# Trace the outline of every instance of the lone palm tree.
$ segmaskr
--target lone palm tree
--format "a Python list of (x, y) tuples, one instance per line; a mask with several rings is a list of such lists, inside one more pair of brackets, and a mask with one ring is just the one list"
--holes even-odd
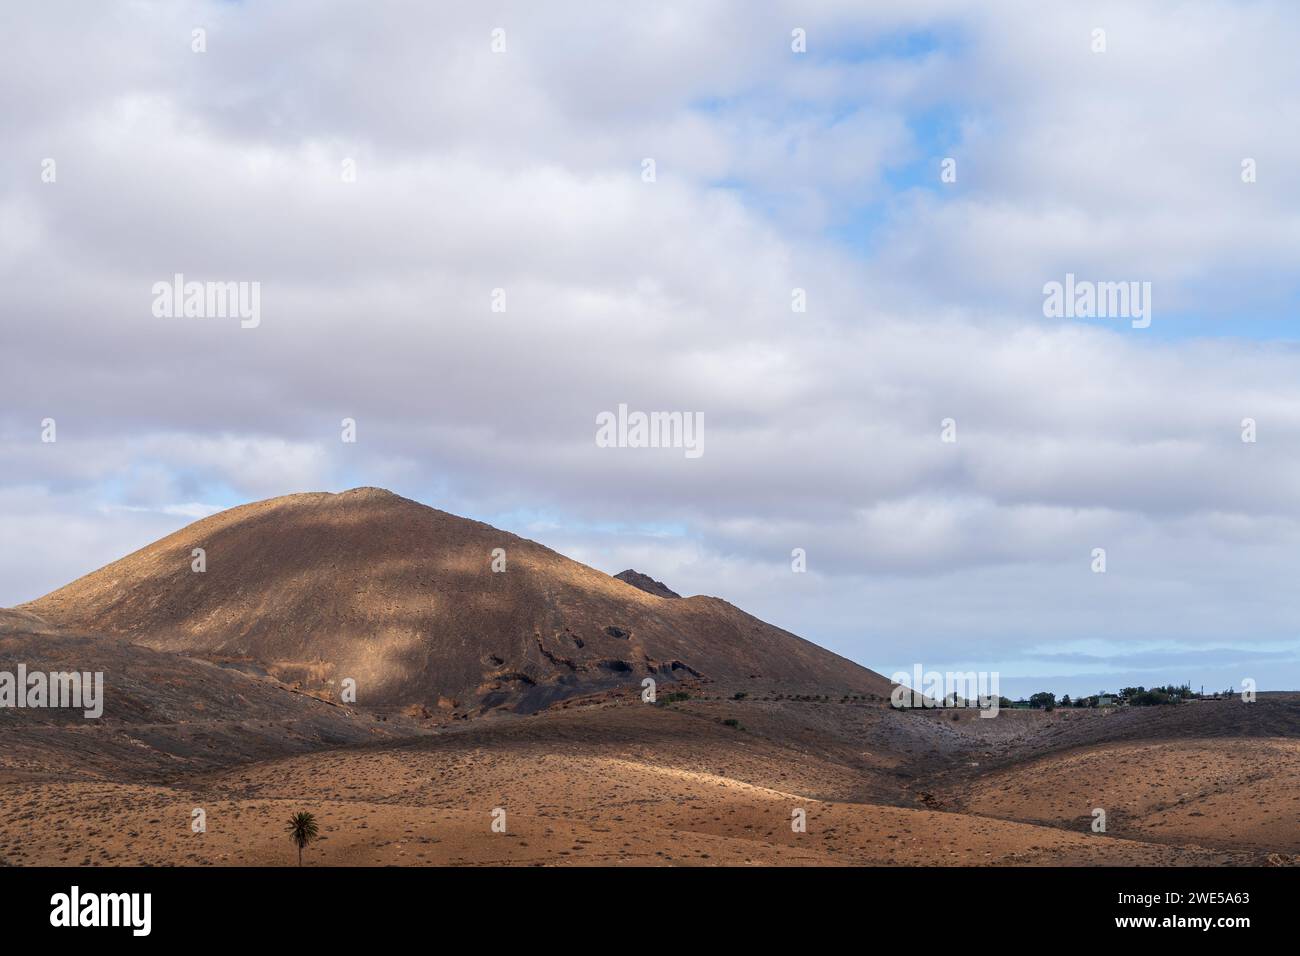
[(289, 819), (288, 828), (291, 839), (298, 847), (299, 865), (302, 866), (302, 852), (304, 847), (318, 836), (318, 826), (313, 813), (303, 811), (295, 814)]

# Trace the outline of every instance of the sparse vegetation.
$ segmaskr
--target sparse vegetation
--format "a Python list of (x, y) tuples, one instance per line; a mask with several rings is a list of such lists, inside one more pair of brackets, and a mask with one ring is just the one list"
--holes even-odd
[(314, 815), (309, 812), (302, 811), (295, 814), (290, 818), (288, 825), (288, 831), (292, 840), (298, 848), (298, 865), (302, 866), (302, 855), (304, 847), (317, 838), (319, 831)]
[(1168, 693), (1165, 688), (1153, 688), (1149, 690), (1140, 691), (1128, 697), (1126, 702), (1131, 706), (1153, 706), (1179, 703), (1181, 699), (1180, 695)]

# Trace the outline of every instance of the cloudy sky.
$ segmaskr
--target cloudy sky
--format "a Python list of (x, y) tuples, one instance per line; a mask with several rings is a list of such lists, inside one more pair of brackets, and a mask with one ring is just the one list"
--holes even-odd
[[(529, 536), (609, 573), (634, 565), (685, 594), (712, 593), (872, 667), (1000, 670), (1005, 691), (1076, 692), (1185, 680), (1220, 688), (1251, 676), (1263, 689), (1300, 688), (1300, 320), (1300, 7), (1270, 2), (1059, 3), (744, 3), (314, 3), (7, 3), (0, 24), (0, 606), (31, 599), (214, 510), (273, 495), (374, 485)], [(1043, 286), (1070, 273), (1084, 280), (1151, 282), (1151, 320), (1045, 318)], [(597, 447), (595, 416), (618, 408), (702, 413), (705, 450)], [(260, 319), (156, 317), (152, 287), (180, 272), (187, 280), (260, 283)], [(341, 441), (342, 419), (357, 421), (357, 442)], [(57, 442), (42, 442), (42, 420), (55, 419)], [(793, 549), (805, 549), (807, 572), (791, 571)]]

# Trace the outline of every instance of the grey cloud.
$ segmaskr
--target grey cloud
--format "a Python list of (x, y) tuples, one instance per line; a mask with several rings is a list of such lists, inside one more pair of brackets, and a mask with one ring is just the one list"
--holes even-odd
[[(1152, 72), (1132, 48), (1153, 49), (1149, 16), (1107, 6), (1114, 56), (1102, 64), (1066, 47), (1084, 39), (1052, 33), (1028, 5), (966, 18), (955, 4), (927, 4), (903, 15), (791, 5), (756, 19), (721, 4), (636, 18), (508, 9), (511, 52), (493, 59), (487, 37), (496, 20), (466, 9), (359, 18), (342, 8), (153, 6), (112, 21), (95, 6), (68, 32), (29, 12), (3, 45), (52, 51), (0, 59), (9, 148), (0, 157), (0, 263), (10, 319), (0, 329), (0, 516), (7, 541), (42, 540), (34, 555), (6, 546), (3, 601), (24, 600), (177, 527), (210, 486), (248, 498), (374, 483), (474, 516), (544, 510), (560, 524), (533, 535), (610, 572), (637, 565), (686, 593), (715, 593), (870, 664), (908, 647), (1007, 654), (1045, 637), (1179, 635), (1208, 643), (1226, 630), (1276, 639), (1300, 622), (1289, 589), (1300, 507), (1293, 443), (1300, 434), (1300, 359), (1293, 349), (1257, 343), (1179, 342), (1043, 321), (1034, 290), (1070, 263), (1181, 282), (1236, 260), (1266, 276), (1294, 266), (1294, 195), (1271, 172), (1300, 150), (1243, 64), (1286, 84), (1295, 70), (1279, 38), (1251, 51), (1225, 37), (1227, 62), (1197, 74), (1224, 6), (1210, 5), (1158, 54), (1195, 97), (1236, 110), (1217, 131), (1136, 80)], [(882, 191), (883, 171), (925, 156), (905, 124), (908, 109), (953, 102), (970, 111), (954, 197), (891, 199), (877, 258), (861, 259), (815, 232)], [(960, 48), (917, 59), (787, 63), (789, 27), (807, 25), (816, 44), (959, 20), (965, 25)], [(263, 326), (152, 317), (149, 287), (172, 274), (263, 283)], [(594, 415), (618, 405), (705, 413), (705, 456), (595, 447)], [(1266, 126), (1250, 147), (1269, 159), (1271, 180), (1253, 194), (1214, 185), (1236, 142)], [(587, 530), (604, 522), (684, 527), (683, 536)], [(1113, 568), (1103, 580), (1086, 570), (1091, 547), (1107, 546)], [(209, 27), (209, 53), (188, 52), (190, 26)], [(39, 421), (58, 418), (60, 444), (39, 444)], [(358, 445), (338, 442), (340, 418), (358, 419)], [(39, 182), (42, 156), (59, 158), (58, 184)], [(641, 183), (639, 160), (660, 158), (660, 182)], [(789, 571), (790, 548), (809, 550), (809, 574)], [(1259, 443), (1239, 441), (1244, 416), (1259, 420)], [(958, 420), (958, 444), (938, 441), (944, 417)], [(339, 181), (343, 157), (358, 158), (358, 182)], [(793, 287), (808, 290), (809, 312), (790, 312)], [(1255, 38), (1258, 24), (1235, 13), (1225, 22)], [(508, 312), (491, 313), (488, 295), (506, 288)], [(1261, 5), (1285, 37), (1289, 13)], [(138, 511), (87, 508), (96, 495)]]

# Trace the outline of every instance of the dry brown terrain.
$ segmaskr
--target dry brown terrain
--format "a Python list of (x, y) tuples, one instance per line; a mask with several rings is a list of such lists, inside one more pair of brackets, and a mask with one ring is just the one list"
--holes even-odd
[[(21, 609), (0, 612), (0, 670), (100, 670), (108, 683), (103, 718), (88, 721), (69, 711), (0, 709), (0, 862), (11, 864), (291, 865), (297, 856), (283, 829), (290, 813), (309, 809), (321, 823), (321, 838), (305, 854), (311, 865), (1243, 865), (1300, 861), (1300, 695), (1266, 694), (1250, 705), (1237, 700), (1109, 710), (1007, 711), (990, 720), (969, 711), (898, 712), (888, 707), (888, 681), (711, 598), (678, 598), (663, 584), (632, 571), (617, 581), (533, 544), (378, 491), (280, 498), (211, 518)], [(367, 674), (357, 705), (340, 703), (332, 678)], [(208, 547), (208, 573), (189, 572), (190, 546)], [(491, 547), (507, 547), (509, 571), (489, 571)], [(641, 679), (659, 678), (657, 702), (641, 700)], [(1107, 810), (1106, 833), (1091, 832), (1095, 807)], [(206, 814), (206, 833), (190, 829), (196, 807)], [(497, 809), (505, 812), (505, 833), (492, 830)]]
[[(308, 808), (320, 819), (324, 838), (307, 852), (314, 864), (543, 865), (588, 864), (678, 865), (849, 864), (976, 865), (1246, 865), (1300, 854), (1294, 797), (1295, 743), (1262, 737), (1225, 764), (1225, 751), (1180, 741), (1124, 746), (1118, 761), (1072, 751), (1051, 761), (975, 779), (961, 813), (931, 792), (924, 769), (933, 758), (954, 769), (984, 746), (983, 720), (959, 721), (955, 740), (947, 723), (854, 702), (696, 699), (668, 706), (650, 706), (630, 694), (589, 697), (534, 716), (465, 722), (422, 737), (294, 755), (192, 774), (169, 785), (106, 781), (11, 780), (0, 799), (0, 855), (15, 864), (291, 864), (296, 860), (282, 828), (289, 813)], [(1134, 796), (1145, 763), (1161, 772), (1182, 770), (1178, 783)], [(1110, 833), (1091, 833), (1091, 806), (1111, 806)], [(1188, 805), (1176, 791), (1194, 772), (1203, 798)], [(190, 832), (190, 813), (197, 806), (207, 812), (207, 833)], [(495, 808), (506, 810), (506, 833), (490, 829)], [(1178, 826), (1198, 805), (1204, 815), (1194, 830)], [(794, 833), (790, 814), (805, 810), (808, 830)], [(823, 735), (828, 723), (845, 729), (828, 741)]]
[(1079, 828), (1089, 824), (1093, 807), (1106, 809), (1108, 832), (1135, 838), (1231, 849), (1300, 851), (1300, 742), (1292, 737), (1234, 741), (1229, 747), (1220, 739), (1128, 743), (1085, 748), (988, 775), (967, 789), (958, 804), (964, 810), (986, 816), (1042, 822), (1054, 826)]

